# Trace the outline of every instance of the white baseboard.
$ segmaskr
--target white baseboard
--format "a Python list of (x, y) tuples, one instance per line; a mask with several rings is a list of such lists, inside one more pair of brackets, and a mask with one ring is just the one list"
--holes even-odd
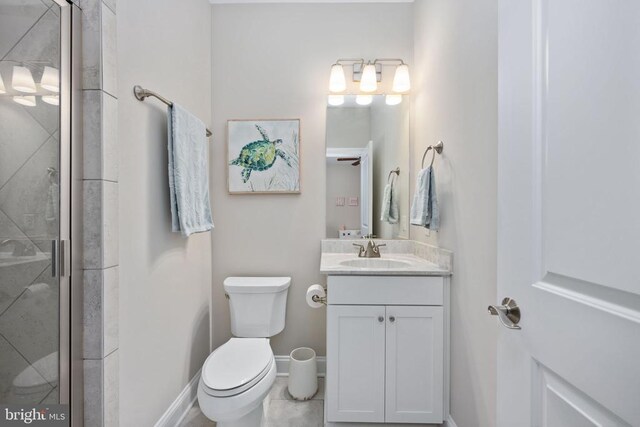
[(445, 426), (448, 427), (457, 427), (457, 426), (450, 414), (446, 419)]
[(157, 422), (154, 427), (173, 427), (178, 426), (194, 404), (197, 398), (197, 389), (199, 380), (201, 375), (200, 369), (189, 382), (170, 406), (167, 410)]
[[(290, 355), (276, 355), (275, 357), (277, 369), (277, 376), (288, 376), (290, 359)], [(326, 356), (317, 356), (317, 368), (319, 377), (324, 377), (326, 372)]]

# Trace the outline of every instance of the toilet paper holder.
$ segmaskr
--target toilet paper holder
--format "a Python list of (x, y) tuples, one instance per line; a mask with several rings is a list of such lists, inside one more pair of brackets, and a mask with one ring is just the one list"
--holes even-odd
[(327, 305), (327, 298), (325, 297), (321, 297), (317, 295), (313, 295), (312, 297), (312, 301), (317, 303), (321, 303), (322, 304)]

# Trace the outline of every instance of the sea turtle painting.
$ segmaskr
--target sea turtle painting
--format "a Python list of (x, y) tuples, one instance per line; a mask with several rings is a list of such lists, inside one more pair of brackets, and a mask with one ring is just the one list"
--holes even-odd
[(290, 168), (291, 166), (291, 159), (285, 152), (276, 147), (283, 143), (282, 139), (270, 140), (265, 130), (260, 125), (254, 125), (262, 137), (262, 139), (251, 142), (245, 145), (241, 150), (237, 158), (231, 160), (229, 164), (239, 166), (243, 168), (241, 174), (243, 182), (247, 183), (251, 175), (252, 171), (264, 171), (270, 169), (274, 164), (278, 157), (281, 157)]

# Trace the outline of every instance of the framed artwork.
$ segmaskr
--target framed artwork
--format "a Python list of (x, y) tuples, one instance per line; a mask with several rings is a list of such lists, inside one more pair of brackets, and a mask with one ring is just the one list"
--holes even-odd
[(274, 120), (228, 120), (227, 140), (228, 189), (230, 194), (245, 194), (300, 193), (300, 119), (278, 119)]

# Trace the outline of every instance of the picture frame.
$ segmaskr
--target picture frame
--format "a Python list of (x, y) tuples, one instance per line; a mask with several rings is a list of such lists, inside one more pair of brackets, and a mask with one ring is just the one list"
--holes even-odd
[(230, 194), (300, 194), (301, 190), (300, 179), (301, 175), (300, 124), (300, 119), (233, 119), (227, 121), (227, 153), (226, 157), (228, 190)]

